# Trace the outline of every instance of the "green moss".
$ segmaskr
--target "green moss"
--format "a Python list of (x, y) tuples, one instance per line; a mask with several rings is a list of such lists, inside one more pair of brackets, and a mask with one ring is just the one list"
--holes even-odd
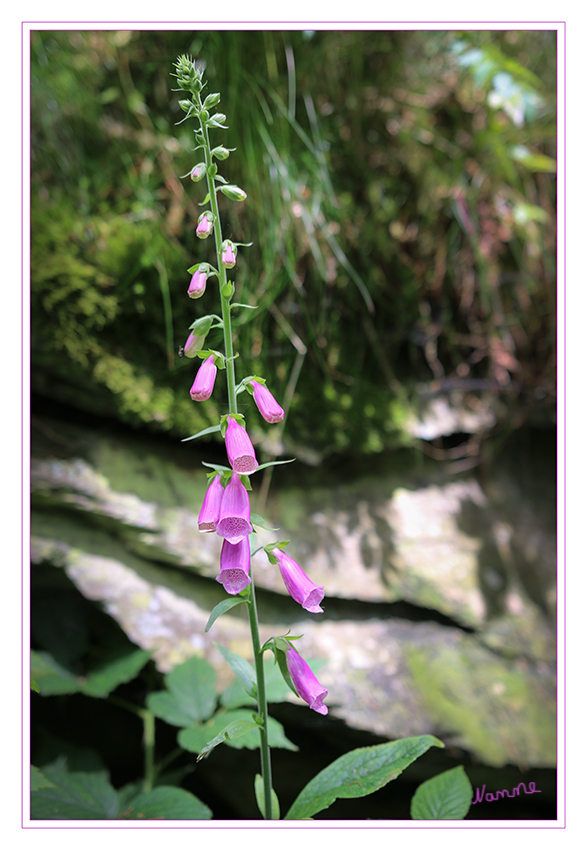
[(411, 647), (406, 650), (407, 663), (426, 710), (436, 726), (457, 735), (457, 743), (474, 753), (487, 764), (498, 766), (508, 763), (553, 766), (556, 762), (556, 713), (554, 675), (549, 685), (522, 662), (499, 661), (493, 654), (479, 646), (474, 638), (462, 637), (455, 646), (426, 649)]

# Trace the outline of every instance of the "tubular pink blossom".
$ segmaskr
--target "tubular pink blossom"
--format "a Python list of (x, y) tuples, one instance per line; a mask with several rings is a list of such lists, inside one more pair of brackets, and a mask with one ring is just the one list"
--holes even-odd
[(307, 663), (295, 649), (291, 648), (286, 651), (286, 664), (293, 683), (299, 696), (315, 711), (320, 714), (325, 715), (328, 713), (328, 708), (323, 704), (323, 700), (327, 695), (328, 691), (320, 684)]
[(222, 265), (226, 268), (233, 268), (236, 263), (236, 248), (230, 240), (226, 240), (222, 243), (221, 250), (221, 259)]
[(196, 236), (199, 238), (207, 238), (210, 234), (212, 232), (213, 224), (212, 216), (207, 214), (208, 213), (203, 213), (198, 222), (196, 230)]
[(191, 398), (196, 401), (204, 401), (210, 398), (213, 391), (217, 368), (214, 362), (214, 356), (210, 355), (202, 364), (198, 371), (190, 392)]
[(214, 532), (218, 521), (222, 497), (224, 493), (220, 475), (215, 475), (208, 487), (198, 518), (199, 532)]
[(250, 382), (254, 389), (253, 398), (263, 418), (269, 423), (276, 423), (284, 419), (284, 411), (267, 388), (262, 384), (254, 380)]
[(300, 604), (304, 609), (312, 613), (323, 613), (320, 603), (324, 597), (324, 587), (320, 587), (313, 583), (298, 564), (281, 549), (277, 547), (270, 553), (277, 558), (281, 575), (287, 590), (294, 600)]
[(223, 492), (218, 520), (216, 524), (216, 531), (218, 535), (226, 539), (232, 544), (236, 544), (253, 532), (250, 520), (250, 506), (249, 495), (238, 474), (233, 473), (229, 482)]
[(258, 467), (258, 463), (252, 443), (244, 427), (239, 424), (235, 419), (229, 416), (225, 439), (227, 452), (229, 461), (233, 471), (243, 474), (251, 473)]
[(190, 298), (195, 299), (200, 298), (205, 292), (207, 276), (206, 273), (198, 269), (192, 276), (187, 293)]
[(251, 581), (250, 574), (250, 549), (249, 538), (247, 536), (234, 545), (227, 540), (223, 542), (220, 558), (220, 572), (216, 580), (223, 585), (227, 593), (235, 595), (241, 592)]

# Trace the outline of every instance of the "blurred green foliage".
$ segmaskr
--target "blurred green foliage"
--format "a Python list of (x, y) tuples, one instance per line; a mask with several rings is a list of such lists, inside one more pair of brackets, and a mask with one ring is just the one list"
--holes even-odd
[(236, 300), (261, 306), (235, 314), (241, 355), (236, 375), (262, 374), (277, 397), (291, 402), (287, 431), (290, 441), (326, 455), (339, 451), (372, 452), (406, 441), (403, 421), (422, 394), (456, 388), (474, 394), (488, 390), (501, 401), (501, 424), (513, 429), (537, 413), (555, 417), (556, 266), (555, 262), (556, 32), (536, 31), (490, 32), (280, 31), (122, 31), (37, 31), (31, 36), (32, 391), (41, 396), (183, 437), (215, 423), (226, 407), (221, 387), (204, 406), (189, 400), (195, 362), (176, 356), (195, 317), (218, 309), (211, 290), (196, 303), (186, 298), (189, 265), (213, 260), (211, 246), (194, 238), (202, 185), (179, 179), (195, 164), (192, 122), (183, 122), (171, 74), (175, 58), (185, 52), (206, 64), (207, 91), (219, 91), (229, 130), (216, 132), (213, 143), (237, 149), (219, 171), (249, 194), (243, 205), (220, 197), (224, 236), (254, 245), (238, 252)]

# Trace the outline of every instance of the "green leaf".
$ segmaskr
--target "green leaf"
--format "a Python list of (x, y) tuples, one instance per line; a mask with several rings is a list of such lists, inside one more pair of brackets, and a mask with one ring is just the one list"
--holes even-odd
[(397, 777), (407, 767), (432, 746), (445, 747), (438, 739), (429, 735), (403, 739), (389, 743), (357, 749), (342, 756), (314, 777), (301, 792), (286, 815), (286, 819), (306, 819), (327, 808), (338, 798), (346, 799), (363, 797), (378, 790)]
[(543, 154), (531, 152), (529, 149), (522, 145), (518, 145), (509, 150), (513, 159), (527, 167), (530, 171), (541, 172), (556, 173), (556, 160)]
[(277, 531), (280, 529), (271, 527), (264, 521), (262, 517), (256, 514), (251, 513), (251, 524), (256, 528), (261, 528), (272, 531)]
[[(264, 672), (266, 697), (269, 703), (278, 703), (286, 701), (289, 693), (289, 689), (283, 679), (278, 666), (274, 662), (273, 658), (269, 656), (264, 659)], [(256, 700), (245, 692), (242, 682), (235, 680), (222, 692), (220, 699), (221, 705), (227, 708), (236, 708), (242, 706), (256, 706)]]
[(258, 305), (252, 305), (236, 302), (234, 302), (230, 305), (231, 309), (237, 307), (254, 310), (254, 309), (258, 309)]
[(140, 820), (156, 819), (160, 820), (199, 819), (212, 819), (212, 811), (195, 796), (182, 788), (163, 786), (158, 786), (150, 791), (141, 794), (130, 801), (124, 811), (119, 814), (119, 818), (127, 820), (135, 819)]
[[(244, 708), (239, 710), (223, 711), (218, 712), (211, 720), (204, 724), (198, 724), (180, 731), (178, 738), (179, 745), (190, 752), (196, 752), (203, 756), (216, 746), (225, 743), (237, 749), (257, 749), (260, 743), (259, 732), (259, 724), (250, 710)], [(270, 747), (288, 749), (295, 752), (298, 748), (288, 740), (281, 724), (273, 718), (269, 717), (268, 722), (268, 733)]]
[(277, 461), (269, 462), (259, 465), (253, 472), (258, 472), (264, 469), (272, 466), (285, 464), (290, 463), (295, 461), (297, 459), (292, 459)]
[(149, 651), (138, 649), (102, 665), (90, 673), (81, 687), (81, 692), (89, 696), (103, 698), (107, 696), (121, 684), (131, 681), (150, 659), (151, 655)]
[(31, 675), (36, 681), (39, 693), (44, 696), (60, 694), (70, 694), (79, 692), (81, 688), (78, 678), (70, 671), (63, 667), (47, 652), (39, 652), (31, 650)]
[[(231, 722), (226, 726), (211, 740), (201, 747), (199, 756), (197, 761), (208, 755), (211, 750), (223, 743), (231, 743), (253, 730), (258, 728), (257, 724), (254, 720), (240, 719)], [(182, 747), (191, 751), (198, 751), (189, 745), (192, 740), (188, 734), (195, 730), (183, 730), (178, 737), (178, 741)]]
[(205, 659), (194, 656), (173, 669), (164, 679), (167, 690), (149, 694), (147, 698), (147, 706), (155, 715), (176, 726), (190, 726), (195, 722), (206, 720), (212, 715), (216, 704), (215, 675), (213, 668)]
[(231, 598), (224, 600), (215, 606), (211, 613), (205, 628), (205, 632), (208, 632), (217, 618), (239, 604), (246, 603), (247, 600), (242, 598)]
[(239, 655), (218, 644), (215, 644), (239, 680), (240, 680), (248, 694), (256, 699), (257, 693), (256, 673), (251, 664)]
[(31, 764), (30, 769), (31, 792), (40, 790), (41, 788), (50, 787), (54, 787), (54, 783), (47, 778), (40, 769)]
[[(259, 810), (264, 818), (265, 816), (265, 798), (263, 777), (258, 773), (255, 777), (254, 784), (255, 794)], [(280, 816), (279, 802), (276, 793), (272, 787), (271, 792), (272, 804), (271, 809), (272, 819), (278, 820)]]
[(473, 790), (468, 777), (462, 765), (452, 769), (448, 770), (422, 783), (417, 789), (412, 799), (410, 811), (412, 819), (430, 819), (434, 820), (445, 819), (455, 820), (464, 818), (468, 812), (472, 801)]
[(31, 819), (113, 819), (117, 817), (119, 805), (117, 793), (111, 785), (106, 771), (86, 772), (68, 772), (64, 758), (62, 757), (54, 763), (43, 767), (43, 775), (52, 784), (31, 791)]
[(220, 425), (214, 425), (216, 426), (211, 426), (189, 437), (182, 440), (182, 442), (185, 442), (220, 431)]
[(40, 693), (38, 684), (37, 683), (34, 678), (31, 677), (30, 682), (30, 686), (31, 690), (36, 691), (34, 692)]

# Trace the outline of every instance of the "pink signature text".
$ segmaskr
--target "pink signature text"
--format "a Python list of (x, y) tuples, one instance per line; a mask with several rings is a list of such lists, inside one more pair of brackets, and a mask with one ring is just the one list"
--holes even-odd
[(493, 792), (485, 792), (486, 785), (483, 785), (482, 789), (476, 788), (476, 795), (474, 800), (472, 801), (472, 805), (485, 801), (490, 802), (496, 801), (500, 799), (516, 797), (520, 795), (520, 790), (522, 787), (525, 794), (541, 793), (540, 789), (536, 788), (535, 782), (532, 781), (528, 783), (528, 790), (524, 782), (520, 783), (510, 791), (505, 790), (501, 790)]

